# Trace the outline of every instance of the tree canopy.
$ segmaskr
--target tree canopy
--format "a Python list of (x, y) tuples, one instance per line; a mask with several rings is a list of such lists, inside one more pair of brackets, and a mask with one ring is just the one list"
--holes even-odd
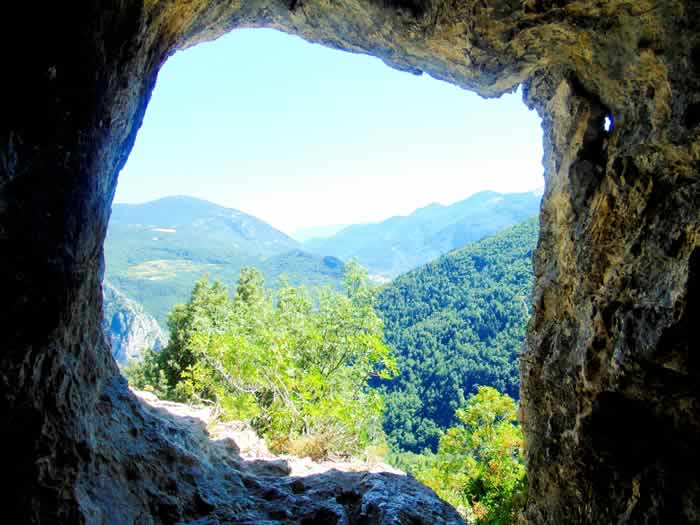
[(487, 525), (508, 525), (514, 522), (517, 513), (523, 506), (525, 494), (525, 470), (523, 458), (523, 438), (517, 417), (517, 406), (514, 400), (490, 387), (479, 387), (476, 394), (472, 395), (456, 412), (456, 424), (441, 435), (437, 454), (428, 452), (421, 455), (408, 453), (398, 454), (394, 459), (394, 463), (411, 473), (420, 481), (434, 489), (439, 496), (450, 503), (472, 522)]
[(395, 352), (398, 364), (398, 375), (393, 380), (383, 382), (387, 407), (384, 427), (392, 444), (401, 449), (419, 452), (427, 448), (436, 451), (441, 431), (457, 423), (455, 411), (479, 385), (490, 386), (517, 399), (519, 388), (518, 355), (524, 340), (533, 276), (531, 259), (537, 241), (538, 221), (534, 218), (440, 258), (436, 261), (399, 277), (382, 291), (379, 297), (378, 308), (385, 323), (386, 340)]
[(367, 384), (371, 377), (388, 379), (393, 374), (395, 364), (383, 339), (383, 323), (375, 311), (376, 290), (369, 285), (366, 272), (356, 264), (348, 263), (342, 292), (329, 288), (318, 289), (313, 296), (307, 290), (282, 283), (276, 291), (265, 290), (263, 276), (255, 268), (243, 268), (235, 292), (230, 300), (225, 285), (204, 278), (196, 283), (189, 302), (175, 307), (169, 317), (171, 340), (161, 352), (148, 354), (143, 364), (132, 367), (127, 373), (133, 385), (139, 388), (151, 388), (164, 397), (179, 400), (193, 399), (217, 404), (227, 417), (248, 420), (277, 450), (291, 451), (302, 442), (318, 458), (330, 453), (351, 454), (382, 438), (381, 415), (384, 407), (381, 393)]

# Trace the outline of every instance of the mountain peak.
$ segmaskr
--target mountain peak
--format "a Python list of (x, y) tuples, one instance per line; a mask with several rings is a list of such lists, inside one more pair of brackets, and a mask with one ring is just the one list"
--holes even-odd
[[(135, 235), (138, 229), (146, 229), (150, 232), (172, 230), (182, 242), (186, 238), (192, 243), (197, 244), (199, 239), (209, 239), (234, 248), (245, 248), (244, 252), (259, 255), (270, 255), (280, 253), (299, 247), (298, 243), (269, 224), (253, 216), (232, 208), (228, 208), (199, 198), (181, 195), (174, 195), (139, 204), (117, 204), (113, 205), (110, 230), (127, 227), (131, 228), (129, 235)], [(150, 240), (160, 240), (156, 237)]]

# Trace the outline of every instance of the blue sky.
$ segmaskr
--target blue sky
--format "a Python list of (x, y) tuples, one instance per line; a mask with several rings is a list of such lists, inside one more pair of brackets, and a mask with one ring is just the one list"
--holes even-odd
[(379, 221), (436, 202), (451, 204), (485, 188), (505, 192), (528, 191), (542, 186), (542, 141), (539, 117), (524, 106), (519, 93), (489, 100), (426, 76), (416, 76), (391, 69), (375, 58), (328, 49), (272, 30), (246, 28), (172, 56), (162, 69), (133, 152), (120, 176), (115, 202), (143, 202), (169, 195), (192, 195), (250, 213), (289, 233), (301, 227)]

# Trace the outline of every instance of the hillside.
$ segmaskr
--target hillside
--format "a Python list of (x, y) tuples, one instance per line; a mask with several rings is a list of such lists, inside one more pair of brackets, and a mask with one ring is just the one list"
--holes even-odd
[(189, 248), (188, 252), (177, 252), (179, 258), (193, 253), (198, 257), (229, 255), (269, 256), (300, 248), (298, 242), (260, 219), (236, 210), (223, 207), (207, 201), (185, 196), (173, 196), (141, 204), (114, 204), (110, 218), (109, 235), (113, 240), (119, 239), (120, 244), (127, 240), (142, 245), (144, 240), (150, 249), (168, 252)]
[(388, 392), (385, 428), (392, 443), (403, 449), (419, 452), (427, 447), (435, 449), (440, 431), (454, 424), (454, 411), (478, 385), (491, 386), (517, 399), (519, 390), (518, 353), (523, 343), (533, 276), (531, 259), (537, 241), (538, 231), (537, 218), (532, 218), (495, 235), (444, 256), (436, 261), (397, 278), (381, 292), (379, 300), (379, 309), (384, 320), (386, 340), (397, 354), (400, 375), (382, 386)]
[(262, 271), (268, 283), (274, 285), (282, 274), (287, 275), (292, 284), (320, 285), (325, 284), (336, 285), (342, 277), (343, 263), (335, 258), (314, 255), (304, 252), (298, 242), (256, 217), (195, 198), (178, 196), (141, 204), (114, 204), (105, 246), (106, 264), (106, 277), (122, 294), (137, 302), (164, 327), (168, 313), (174, 304), (186, 301), (196, 280), (205, 273), (228, 284), (236, 283), (241, 266), (256, 266)]
[(475, 194), (467, 199), (448, 206), (433, 204), (417, 210), (409, 215), (393, 217), (380, 223), (353, 225), (346, 228), (329, 238), (313, 239), (303, 243), (305, 249), (314, 253), (338, 257), (344, 260), (355, 258), (372, 273), (393, 277), (433, 260), (446, 253), (493, 234), (507, 227), (522, 221), (538, 212), (541, 195), (535, 192), (504, 194), (487, 191)]

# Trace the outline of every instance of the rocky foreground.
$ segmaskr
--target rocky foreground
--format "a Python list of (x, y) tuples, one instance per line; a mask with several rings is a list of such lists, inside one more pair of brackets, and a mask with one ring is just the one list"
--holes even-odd
[[(227, 523), (248, 524), (296, 523), (306, 525), (392, 524), (431, 525), (464, 523), (456, 511), (438, 498), (434, 492), (403, 473), (387, 465), (378, 463), (326, 461), (319, 463), (306, 458), (273, 455), (250, 428), (239, 422), (221, 423), (216, 421), (212, 408), (164, 401), (149, 393), (135, 392), (147, 419), (148, 437), (168, 441), (155, 447), (166, 452), (163, 460), (136, 467), (139, 471), (145, 466), (148, 477), (171, 476), (170, 505), (162, 503), (162, 494), (156, 497), (160, 502), (154, 511), (158, 516), (143, 516), (144, 521), (168, 522), (168, 513), (177, 521), (201, 524)], [(211, 488), (194, 495), (188, 494), (187, 487), (193, 484), (200, 488)], [(182, 501), (188, 501), (188, 508), (182, 508)], [(138, 477), (139, 473), (132, 470), (131, 475)], [(178, 502), (181, 489), (184, 497)]]

